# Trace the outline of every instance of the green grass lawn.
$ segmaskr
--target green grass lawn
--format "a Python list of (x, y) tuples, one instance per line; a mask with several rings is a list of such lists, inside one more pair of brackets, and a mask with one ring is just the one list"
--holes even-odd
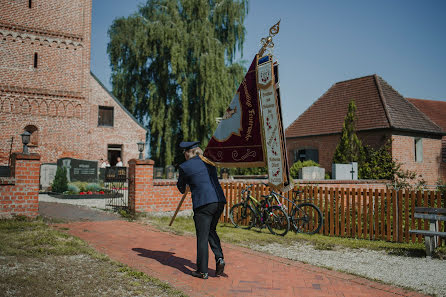
[(117, 296), (186, 296), (185, 294), (158, 280), (120, 263), (110, 260), (107, 256), (97, 252), (80, 239), (65, 233), (49, 226), (47, 222), (40, 219), (30, 220), (19, 218), (18, 219), (0, 220), (0, 296)]
[[(285, 245), (291, 245), (296, 242), (303, 242), (311, 244), (317, 249), (329, 250), (336, 248), (346, 248), (357, 249), (362, 248), (374, 250), (384, 250), (392, 254), (411, 256), (425, 256), (425, 248), (424, 243), (396, 243), (379, 240), (370, 240), (335, 237), (326, 236), (318, 234), (312, 235), (291, 232), (290, 230), (284, 237), (280, 236), (272, 235), (267, 228), (262, 229), (254, 228), (247, 230), (236, 228), (230, 223), (222, 223), (217, 226), (217, 231), (222, 241), (247, 247), (251, 244), (265, 245), (271, 243), (277, 243)], [(137, 220), (146, 221), (163, 231), (173, 232), (177, 234), (195, 234), (194, 222), (192, 217), (177, 217), (172, 226), (168, 227), (171, 217), (158, 217), (147, 214)], [(446, 246), (437, 248), (437, 257), (446, 258)]]

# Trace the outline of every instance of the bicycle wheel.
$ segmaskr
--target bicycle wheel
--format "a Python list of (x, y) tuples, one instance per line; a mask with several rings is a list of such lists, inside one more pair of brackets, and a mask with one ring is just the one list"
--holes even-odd
[(300, 233), (313, 234), (318, 233), (322, 226), (322, 218), (323, 220), (322, 214), (319, 208), (315, 205), (311, 203), (303, 203), (298, 205), (293, 210), (291, 217), (292, 224), (296, 231)]
[(289, 218), (284, 210), (280, 207), (276, 205), (274, 205), (266, 210), (268, 217), (266, 220), (266, 224), (269, 230), (272, 234), (277, 235), (283, 236), (288, 232), (290, 227), (290, 223)]
[(253, 210), (250, 205), (246, 205), (243, 203), (239, 203), (234, 205), (233, 205), (230, 210), (230, 219), (233, 224), (236, 228), (249, 229), (253, 227), (255, 214)]

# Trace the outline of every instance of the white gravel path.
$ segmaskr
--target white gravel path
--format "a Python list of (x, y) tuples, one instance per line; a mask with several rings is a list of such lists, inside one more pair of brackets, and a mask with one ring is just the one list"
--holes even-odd
[[(319, 250), (308, 244), (297, 242), (290, 246), (286, 246), (275, 243), (264, 245), (251, 245), (250, 248), (277, 256), (307, 263), (321, 267), (324, 267), (357, 275), (395, 285), (414, 289), (426, 294), (446, 297), (446, 260), (434, 259), (422, 257), (411, 257), (390, 255), (383, 251), (377, 251), (362, 249), (348, 249), (346, 248), (330, 250)], [(88, 206), (102, 209), (106, 209), (105, 203), (107, 199), (60, 199), (41, 194), (38, 201), (54, 202)], [(190, 216), (192, 211), (180, 211), (178, 216)], [(158, 216), (171, 216), (174, 212), (160, 212)]]
[(315, 250), (311, 245), (301, 243), (297, 243), (291, 246), (284, 246), (276, 243), (265, 245), (251, 245), (250, 247), (258, 251), (266, 252), (273, 255), (303, 262), (318, 266), (346, 272), (372, 279), (399, 286), (411, 288), (426, 294), (434, 294), (437, 296), (446, 296), (446, 261), (438, 259), (390, 255), (383, 251), (377, 251), (362, 249)]
[(52, 197), (46, 194), (39, 194), (39, 201), (48, 202), (52, 202), (69, 204), (86, 206), (94, 208), (102, 209), (106, 209), (110, 208), (106, 206), (107, 199), (61, 199)]

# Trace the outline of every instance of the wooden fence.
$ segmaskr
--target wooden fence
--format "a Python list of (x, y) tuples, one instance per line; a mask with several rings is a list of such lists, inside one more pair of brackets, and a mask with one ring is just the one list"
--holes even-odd
[[(348, 189), (311, 186), (313, 187), (295, 188), (303, 191), (299, 199), (310, 199), (312, 203), (318, 206), (324, 217), (324, 222), (319, 234), (335, 236), (373, 240), (382, 240), (394, 242), (423, 242), (424, 238), (420, 235), (409, 234), (409, 229), (429, 230), (429, 220), (414, 219), (414, 208), (418, 206), (442, 208), (446, 208), (446, 199), (440, 192), (430, 191), (404, 191), (369, 189)], [(230, 223), (229, 214), (230, 208), (241, 200), (241, 191), (249, 184), (239, 183), (221, 183), (226, 196), (228, 203), (220, 220)], [(255, 184), (252, 189), (252, 196), (257, 197), (269, 194), (269, 188), (261, 184)], [(446, 222), (439, 222), (439, 230), (446, 230)], [(292, 191), (283, 195), (292, 201)], [(292, 205), (282, 199), (282, 203), (291, 209)], [(440, 243), (445, 245), (445, 240)]]

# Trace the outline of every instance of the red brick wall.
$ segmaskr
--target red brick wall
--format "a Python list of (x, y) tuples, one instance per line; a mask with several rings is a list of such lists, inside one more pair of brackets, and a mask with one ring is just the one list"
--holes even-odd
[[(88, 147), (93, 147), (96, 149), (90, 152), (89, 158), (96, 160), (103, 158), (107, 158), (107, 148), (108, 144), (122, 144), (122, 159), (125, 165), (129, 159), (137, 159), (139, 155), (137, 146), (137, 142), (146, 140), (146, 130), (139, 125), (110, 95), (107, 91), (94, 77), (90, 75), (90, 92), (88, 110), (89, 117), (88, 120), (89, 131), (88, 129), (89, 141)], [(98, 127), (98, 114), (99, 106), (114, 107), (114, 127), (102, 126)]]
[(153, 188), (153, 167), (154, 161), (150, 160), (139, 160), (133, 159), (128, 162), (129, 164), (129, 175), (130, 179), (129, 186), (129, 203), (131, 210), (138, 212), (145, 211), (150, 211), (146, 208), (150, 207), (153, 196), (152, 190)]
[[(18, 0), (16, 1), (2, 1), (0, 16), (0, 65), (2, 71), (0, 78), (0, 143), (0, 165), (8, 164), (8, 159), (11, 146), (11, 137), (14, 137), (12, 151), (21, 151), (22, 147), (20, 136), (27, 125), (34, 125), (38, 130), (38, 145), (29, 147), (31, 152), (41, 154), (41, 163), (54, 163), (58, 158), (67, 157), (94, 160), (107, 157), (107, 144), (123, 144), (123, 162), (138, 157), (137, 142), (145, 139), (145, 130), (141, 127), (119, 106), (90, 74), (91, 0), (60, 0), (32, 1), (33, 7), (28, 9), (28, 1)], [(98, 127), (98, 105), (115, 106), (115, 127)], [(35, 51), (38, 53), (38, 68), (33, 67)]]
[(12, 215), (23, 215), (31, 217), (36, 217), (38, 214), (38, 197), (39, 185), (40, 155), (26, 155), (15, 153), (12, 159), (13, 176), (9, 178), (0, 177), (0, 217), (8, 217)]
[[(129, 161), (129, 175), (130, 179), (129, 190), (129, 202), (131, 210), (138, 212), (165, 211), (171, 211), (175, 210), (183, 195), (176, 189), (176, 181), (172, 180), (153, 180), (153, 171), (154, 161), (150, 160), (139, 160), (133, 159)], [(184, 201), (181, 210), (190, 209), (192, 208), (192, 203), (189, 194)]]
[[(179, 191), (176, 186), (177, 180), (154, 180), (153, 193), (154, 197), (153, 201), (156, 206), (154, 210), (159, 211), (171, 211), (176, 210), (176, 208), (183, 195)], [(192, 201), (191, 196), (189, 193), (182, 204), (181, 210), (188, 210), (192, 209)]]
[(417, 162), (415, 160), (414, 137), (406, 136), (392, 135), (392, 155), (395, 160), (403, 164), (402, 168), (414, 171), (419, 175), (430, 185), (434, 185), (440, 177), (441, 168), (441, 139), (422, 138), (423, 144), (422, 143), (423, 151), (423, 162)]
[[(341, 135), (330, 135), (295, 138), (291, 138), (286, 140), (287, 149), (290, 167), (294, 162), (294, 150), (307, 148), (316, 149), (319, 151), (319, 164), (328, 172), (332, 172), (332, 164), (333, 156), (340, 139)], [(368, 145), (376, 148), (379, 147), (385, 143), (389, 136), (388, 132), (384, 131), (359, 132), (358, 135), (364, 145)]]
[[(177, 180), (153, 180), (153, 168), (154, 162), (150, 160), (130, 160), (129, 176), (134, 178), (134, 182), (131, 182), (129, 188), (129, 196), (131, 208), (139, 212), (164, 211), (175, 211), (177, 206), (183, 195), (178, 190), (176, 186)], [(303, 187), (307, 185), (329, 188), (360, 189), (386, 189), (386, 185), (390, 181), (368, 181), (364, 180), (352, 181), (336, 181), (332, 180), (312, 181), (296, 180), (295, 185)], [(238, 185), (238, 189), (250, 184), (267, 183), (267, 180), (219, 180), (229, 201), (231, 193), (233, 198), (237, 200), (238, 194), (236, 191), (227, 191), (233, 185)], [(188, 210), (192, 209), (192, 202), (190, 194), (184, 200), (180, 210)]]
[(83, 15), (89, 13), (87, 4), (91, 1), (85, 0), (76, 1), (56, 0), (32, 0), (32, 8), (28, 7), (29, 0), (15, 0), (13, 1), (1, 1), (2, 8), (0, 11), (0, 19), (2, 24), (14, 24), (43, 31), (47, 31), (74, 35), (82, 35), (83, 31)]
[[(0, 86), (18, 87), (21, 91), (30, 88), (38, 89), (45, 94), (52, 91), (69, 92), (73, 95), (85, 97), (90, 67), (91, 4), (91, 0), (57, 0), (33, 1), (33, 8), (28, 8), (28, 1), (2, 1), (2, 8), (0, 12), (0, 39), (2, 51), (0, 58), (0, 64), (2, 71)], [(38, 67), (34, 69), (34, 53), (38, 53)]]

